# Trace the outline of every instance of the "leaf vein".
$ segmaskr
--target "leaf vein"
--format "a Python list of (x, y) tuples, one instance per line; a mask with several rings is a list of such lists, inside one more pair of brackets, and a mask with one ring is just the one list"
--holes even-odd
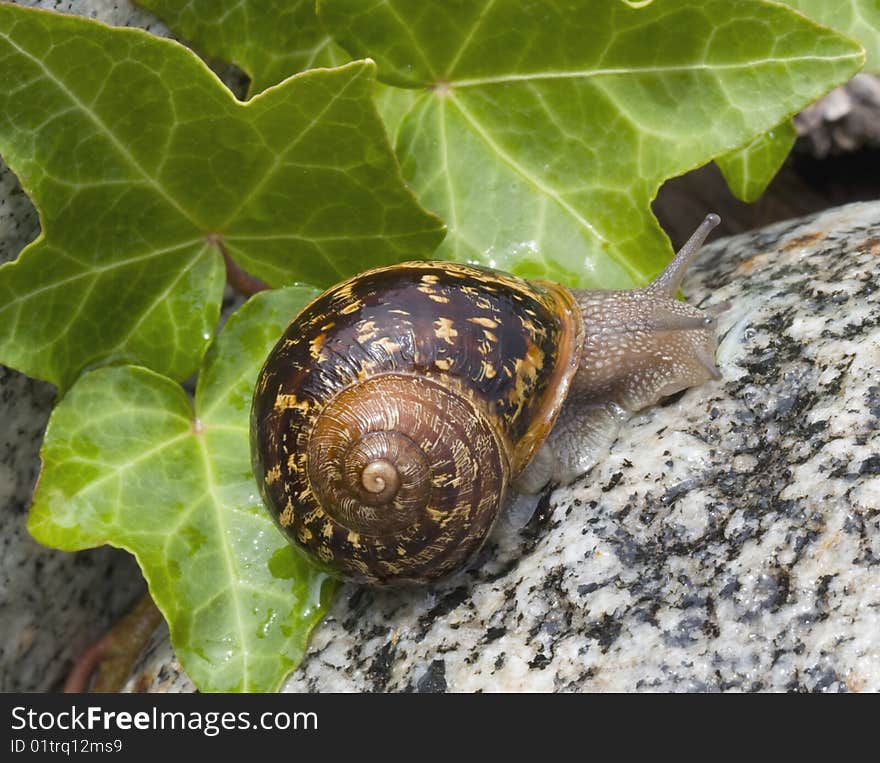
[(794, 58), (780, 58), (770, 57), (738, 63), (710, 64), (705, 62), (679, 65), (643, 67), (626, 67), (584, 70), (535, 72), (460, 79), (449, 83), (452, 88), (463, 88), (539, 80), (568, 79), (584, 79), (607, 76), (632, 76), (646, 74), (658, 74), (681, 73), (701, 71), (733, 71), (779, 64), (792, 64), (809, 61), (824, 62), (851, 61), (860, 58), (855, 53), (836, 56), (801, 56)]
[(58, 89), (81, 110), (108, 139), (120, 154), (159, 194), (163, 198), (187, 220), (197, 227), (201, 227), (188, 211), (184, 209), (162, 184), (145, 169), (127, 147), (101, 118), (100, 116), (67, 87), (63, 80), (42, 61), (27, 50), (13, 41), (10, 34), (0, 34), (5, 40), (23, 56), (31, 61), (43, 71), (48, 80), (54, 83)]

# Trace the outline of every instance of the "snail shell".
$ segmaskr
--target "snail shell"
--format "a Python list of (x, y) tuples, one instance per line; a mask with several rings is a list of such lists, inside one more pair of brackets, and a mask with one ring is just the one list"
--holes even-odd
[(428, 581), (463, 566), (483, 544), (499, 514), (510, 484), (530, 461), (557, 419), (577, 369), (585, 334), (581, 312), (571, 291), (555, 284), (527, 281), (477, 267), (450, 263), (418, 262), (367, 271), (324, 292), (294, 319), (269, 356), (259, 376), (251, 413), (252, 466), (266, 504), (287, 536), (331, 572), (347, 580), (380, 584)]

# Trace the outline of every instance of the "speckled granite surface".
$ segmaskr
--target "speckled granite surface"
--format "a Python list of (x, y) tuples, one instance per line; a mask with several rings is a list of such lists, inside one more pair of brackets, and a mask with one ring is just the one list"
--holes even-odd
[[(290, 691), (753, 691), (757, 690), (880, 691), (880, 261), (880, 202), (841, 208), (808, 221), (788, 223), (718, 243), (707, 250), (683, 287), (692, 302), (707, 305), (728, 298), (734, 306), (721, 320), (718, 358), (723, 378), (632, 419), (601, 466), (570, 488), (558, 491), (523, 530), (503, 526), (473, 569), (426, 590), (382, 591), (344, 586), (330, 616), (315, 632), (307, 658), (285, 688)], [(128, 688), (179, 691), (192, 690), (161, 632)]]

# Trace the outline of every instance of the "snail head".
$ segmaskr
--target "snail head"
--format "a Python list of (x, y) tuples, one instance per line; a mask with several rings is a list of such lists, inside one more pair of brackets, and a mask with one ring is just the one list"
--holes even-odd
[(572, 290), (581, 309), (586, 329), (580, 367), (572, 385), (572, 397), (582, 401), (612, 402), (631, 412), (652, 405), (662, 398), (720, 376), (715, 361), (717, 316), (729, 306), (725, 303), (702, 310), (676, 298), (685, 273), (709, 234), (720, 222), (719, 216), (710, 213), (661, 274), (646, 287), (629, 291), (593, 290)]

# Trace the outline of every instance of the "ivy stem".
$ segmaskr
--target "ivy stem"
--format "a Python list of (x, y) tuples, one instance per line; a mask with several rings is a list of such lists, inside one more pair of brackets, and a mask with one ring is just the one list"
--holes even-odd
[[(153, 633), (162, 621), (162, 616), (148, 592), (137, 603), (132, 610), (121, 619), (106, 633), (88, 647), (75, 663), (65, 683), (63, 691), (67, 693), (107, 693), (120, 691), (127, 679), (135, 662), (143, 651)], [(96, 678), (88, 687), (94, 673)]]
[(207, 240), (218, 249), (223, 258), (226, 269), (227, 282), (236, 291), (246, 297), (271, 288), (267, 283), (243, 270), (232, 258), (220, 235), (211, 233), (207, 236)]

